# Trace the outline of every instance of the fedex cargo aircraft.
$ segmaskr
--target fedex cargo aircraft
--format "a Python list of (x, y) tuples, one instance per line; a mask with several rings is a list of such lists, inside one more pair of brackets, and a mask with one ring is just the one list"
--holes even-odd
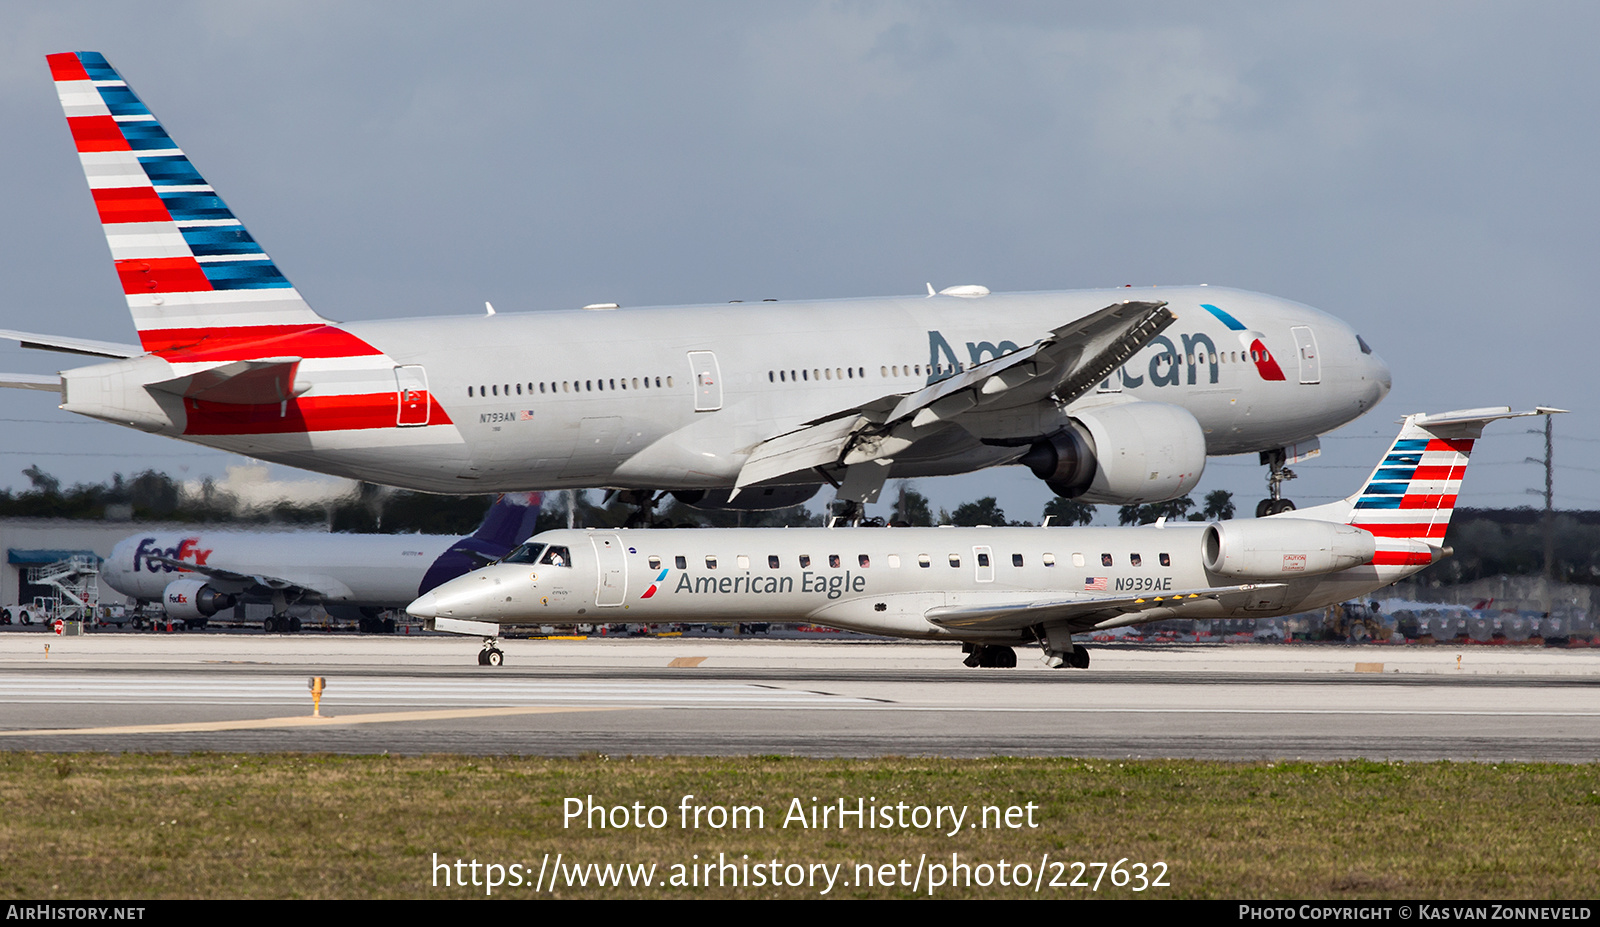
[(1390, 370), (1348, 324), (1305, 305), (1257, 293), (1207, 286), (1003, 293), (968, 284), (914, 296), (632, 308), (601, 303), (567, 311), (339, 323), (314, 311), (114, 68), (97, 52), (49, 55), (49, 65), (138, 336), (138, 345), (17, 331), (0, 332), (24, 345), (97, 358), (54, 376), (3, 375), (0, 385), (57, 391), (66, 411), (277, 463), (411, 489), (447, 493), (598, 487), (626, 490), (643, 506), (665, 490), (702, 507), (773, 508), (802, 502), (828, 483), (853, 507), (875, 500), (887, 478), (934, 476), (1020, 462), (1065, 497), (1117, 504), (1174, 499), (1196, 486), (1208, 455), (1258, 453), (1270, 471), (1265, 511), (1293, 508), (1278, 489), (1294, 461), (1316, 453), (1318, 436), (1363, 414), (1388, 393)]
[(207, 529), (171, 534), (141, 532), (119, 542), (101, 568), (100, 578), (119, 593), (145, 601), (161, 601), (169, 617), (195, 626), (240, 602), (272, 603), (274, 613), (264, 621), (266, 632), (299, 631), (301, 621), (287, 612), (295, 604), (320, 604), (334, 611), (342, 607), (359, 610), (362, 631), (394, 631), (393, 620), (383, 623), (377, 616), (383, 610), (401, 607), (431, 588), (502, 557), (534, 533), (540, 507), (539, 494), (503, 494), (490, 508), (480, 526), (469, 536), (407, 534), (398, 535), (267, 532)]

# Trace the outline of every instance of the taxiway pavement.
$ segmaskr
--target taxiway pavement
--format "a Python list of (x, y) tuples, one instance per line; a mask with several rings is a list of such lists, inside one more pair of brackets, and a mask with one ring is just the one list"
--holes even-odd
[[(0, 749), (59, 751), (279, 751), (377, 753), (721, 755), (725, 754), (1172, 757), (1238, 760), (1354, 758), (1420, 760), (1592, 762), (1600, 758), (1600, 649), (1475, 646), (1171, 645), (1095, 647), (1089, 670), (1048, 670), (1023, 650), (1016, 669), (967, 669), (953, 645), (700, 638), (501, 641), (508, 663), (498, 668), (475, 666), (476, 642), (449, 636), (380, 636), (108, 633), (71, 637), (12, 631), (0, 634)], [(320, 718), (313, 718), (308, 678), (326, 679)]]

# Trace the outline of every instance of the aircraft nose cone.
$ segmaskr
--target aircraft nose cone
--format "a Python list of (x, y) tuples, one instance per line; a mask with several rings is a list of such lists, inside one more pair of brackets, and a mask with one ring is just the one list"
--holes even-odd
[(438, 606), (438, 596), (433, 592), (428, 592), (407, 606), (406, 612), (413, 617), (426, 619), (439, 617)]
[(1374, 404), (1386, 396), (1392, 388), (1392, 380), (1390, 368), (1381, 358), (1374, 354), (1368, 356), (1369, 366), (1368, 381), (1376, 384), (1376, 395), (1372, 400)]

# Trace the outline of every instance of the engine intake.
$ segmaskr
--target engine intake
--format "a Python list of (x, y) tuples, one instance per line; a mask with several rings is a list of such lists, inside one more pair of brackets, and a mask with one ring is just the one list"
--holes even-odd
[(186, 621), (208, 618), (224, 610), (234, 607), (236, 600), (235, 596), (221, 592), (198, 580), (190, 579), (180, 579), (168, 584), (163, 595), (163, 604), (168, 617)]
[(1019, 460), (1059, 495), (1092, 503), (1132, 504), (1171, 500), (1192, 491), (1203, 474), (1207, 452), (1203, 429), (1191, 413), (1171, 404), (1141, 401), (1095, 409), (1076, 415), (1065, 428), (1035, 443)]

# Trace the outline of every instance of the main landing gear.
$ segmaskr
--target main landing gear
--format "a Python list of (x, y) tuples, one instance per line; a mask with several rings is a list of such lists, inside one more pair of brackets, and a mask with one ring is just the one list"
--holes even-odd
[(967, 667), (1000, 668), (1014, 668), (1017, 664), (1015, 650), (1008, 646), (963, 643), (963, 652), (968, 655), (963, 662)]
[(497, 639), (492, 637), (485, 637), (482, 648), (478, 656), (478, 664), (482, 666), (492, 666), (497, 667), (503, 665), (504, 659), (504, 654), (497, 646)]
[(1044, 662), (1052, 668), (1069, 668), (1086, 669), (1090, 666), (1090, 658), (1089, 651), (1081, 645), (1073, 645), (1071, 650), (1065, 651), (1045, 651)]
[(302, 623), (300, 618), (286, 615), (273, 615), (263, 620), (263, 628), (266, 633), (299, 633), (302, 629)]
[(1269, 467), (1268, 481), (1269, 489), (1269, 498), (1260, 501), (1256, 509), (1256, 518), (1293, 511), (1296, 507), (1292, 501), (1282, 498), (1282, 483), (1298, 476), (1286, 466), (1286, 455), (1283, 447), (1270, 451), (1260, 451), (1260, 463)]

